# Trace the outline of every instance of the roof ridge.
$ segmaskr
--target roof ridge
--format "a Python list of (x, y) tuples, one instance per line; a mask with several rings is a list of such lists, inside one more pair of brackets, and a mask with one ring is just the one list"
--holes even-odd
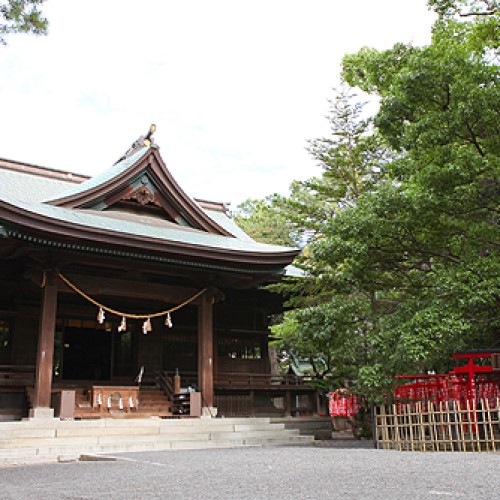
[(37, 165), (19, 161), (2, 158), (0, 158), (0, 169), (8, 170), (25, 173), (50, 179), (57, 179), (78, 184), (90, 179), (90, 177), (86, 175), (48, 167)]

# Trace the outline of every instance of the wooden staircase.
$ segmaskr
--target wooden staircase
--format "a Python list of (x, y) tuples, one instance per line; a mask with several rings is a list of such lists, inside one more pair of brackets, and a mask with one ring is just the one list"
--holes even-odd
[(164, 417), (172, 417), (172, 405), (170, 400), (165, 395), (160, 388), (144, 386), (140, 388), (139, 395), (139, 404), (136, 413), (139, 417), (153, 416)]

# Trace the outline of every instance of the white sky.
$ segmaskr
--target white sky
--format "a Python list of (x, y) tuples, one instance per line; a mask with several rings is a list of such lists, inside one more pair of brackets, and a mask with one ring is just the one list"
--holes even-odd
[(366, 46), (384, 49), (398, 42), (428, 44), (433, 17), (424, 0), (191, 0), (89, 0), (83, 1), (48, 0), (43, 9), (50, 22), (49, 37), (10, 35), (7, 48), (0, 46), (0, 157), (92, 175), (110, 167), (139, 136), (146, 133), (151, 123), (156, 123), (155, 140), (170, 171), (188, 194), (198, 198), (228, 202), (234, 207), (246, 198), (261, 198), (276, 191), (285, 195), (292, 180), (313, 177), (320, 171), (306, 151), (307, 140), (329, 134), (326, 116), (333, 86), (338, 85), (341, 57)]

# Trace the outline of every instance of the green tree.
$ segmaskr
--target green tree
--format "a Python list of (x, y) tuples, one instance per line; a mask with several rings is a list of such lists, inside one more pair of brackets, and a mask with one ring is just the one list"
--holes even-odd
[(440, 16), (445, 17), (459, 16), (459, 17), (482, 16), (492, 16), (499, 12), (500, 8), (497, 0), (429, 0), (428, 5), (436, 11)]
[(5, 36), (14, 33), (32, 33), (36, 35), (47, 34), (48, 21), (43, 16), (40, 7), (44, 0), (9, 0), (6, 2), (0, 2), (0, 17), (2, 20), (0, 23), (0, 44), (6, 44)]
[(292, 227), (290, 223), (284, 216), (279, 206), (274, 202), (280, 197), (277, 195), (269, 195), (264, 200), (249, 199), (240, 204), (232, 214), (235, 221), (248, 235), (257, 241), (264, 243), (287, 246), (295, 246), (296, 242), (292, 234)]
[[(356, 54), (345, 56), (343, 76), (348, 83), (380, 98), (380, 108), (375, 118), (375, 132), (363, 134), (356, 141), (362, 152), (353, 163), (354, 170), (365, 181), (363, 189), (356, 193), (354, 179), (344, 167), (345, 159), (342, 141), (322, 142), (314, 151), (325, 155), (321, 189), (312, 190), (320, 202), (334, 208), (331, 217), (317, 222), (319, 230), (299, 262), (306, 276), (275, 288), (286, 294), (292, 308), (273, 330), (283, 343), (304, 353), (318, 352), (329, 361), (333, 375), (347, 376), (360, 392), (373, 394), (385, 391), (395, 373), (409, 373), (428, 369), (445, 370), (451, 353), (460, 349), (490, 347), (499, 340), (500, 265), (498, 258), (498, 220), (500, 164), (498, 65), (495, 59), (496, 38), (478, 34), (484, 23), (481, 16), (465, 22), (443, 17), (435, 24), (431, 45), (420, 48), (398, 44), (386, 51), (363, 49)], [(390, 155), (382, 149), (384, 141), (393, 149)], [(301, 215), (310, 224), (306, 210)], [(369, 146), (377, 140), (374, 152)]]
[(380, 52), (366, 49), (344, 59), (344, 76), (347, 81), (379, 96), (381, 103), (375, 122), (383, 136), (401, 156), (387, 167), (392, 180), (364, 198), (354, 210), (345, 210), (335, 222), (334, 230), (340, 237), (325, 244), (321, 251), (329, 260), (338, 261), (340, 248), (357, 244), (359, 252), (353, 259), (351, 272), (358, 286), (373, 293), (376, 299), (390, 304), (377, 319), (381, 345), (390, 345), (393, 353), (387, 364), (389, 371), (410, 371), (427, 367), (444, 368), (443, 362), (452, 351), (467, 348), (490, 347), (498, 338), (499, 276), (498, 245), (499, 113), (498, 67), (491, 59), (488, 51), (476, 51), (475, 24), (449, 20), (436, 23), (432, 44), (424, 49), (399, 45), (388, 51)]
[(357, 377), (357, 366), (371, 363), (373, 359), (373, 344), (370, 334), (373, 328), (373, 314), (370, 296), (353, 286), (348, 276), (343, 274), (342, 263), (333, 265), (317, 253), (331, 237), (331, 225), (344, 210), (354, 208), (362, 195), (370, 192), (385, 179), (385, 168), (393, 156), (384, 144), (382, 138), (373, 130), (371, 120), (364, 117), (364, 106), (347, 87), (342, 87), (330, 103), (330, 112), (328, 116), (331, 132), (329, 136), (310, 141), (308, 150), (322, 168), (322, 176), (305, 181), (293, 183), (290, 196), (280, 201), (282, 209), (307, 244), (295, 265), (304, 271), (302, 277), (286, 279), (284, 283), (270, 287), (287, 297), (287, 306), (294, 308), (287, 311), (281, 321), (272, 328), (277, 344), (284, 349), (309, 360), (318, 379), (324, 379), (329, 386), (341, 386)]

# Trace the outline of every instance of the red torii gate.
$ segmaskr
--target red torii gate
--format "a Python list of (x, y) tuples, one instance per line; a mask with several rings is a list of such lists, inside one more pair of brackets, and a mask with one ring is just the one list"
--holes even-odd
[[(438, 403), (443, 402), (458, 401), (465, 406), (468, 402), (471, 406), (481, 399), (488, 400), (490, 407), (497, 408), (497, 403), (500, 399), (500, 366), (475, 364), (474, 360), (487, 358), (498, 359), (495, 363), (500, 363), (500, 350), (462, 352), (452, 354), (453, 359), (467, 359), (467, 364), (463, 366), (458, 366), (446, 374), (416, 374), (395, 376), (397, 380), (413, 380), (414, 382), (403, 384), (396, 388), (393, 395), (398, 403), (420, 401)], [(360, 401), (359, 397), (344, 388), (330, 393), (329, 412), (332, 417), (342, 417), (350, 420), (358, 412)]]

